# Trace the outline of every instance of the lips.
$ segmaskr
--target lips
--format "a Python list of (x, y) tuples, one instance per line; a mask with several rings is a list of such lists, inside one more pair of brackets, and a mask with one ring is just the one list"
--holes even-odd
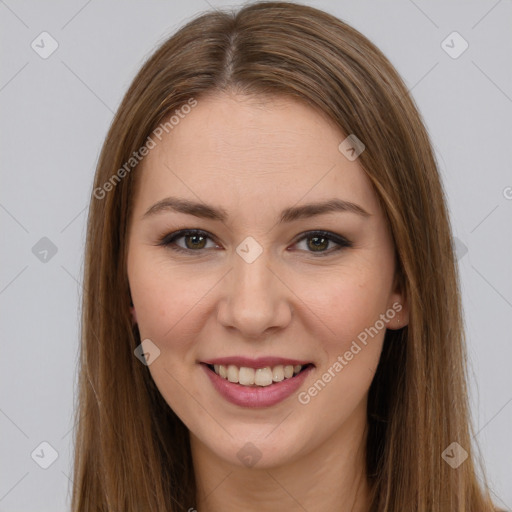
[(230, 402), (243, 407), (268, 407), (284, 400), (300, 387), (309, 373), (314, 369), (314, 365), (306, 361), (293, 359), (273, 357), (265, 357), (254, 359), (242, 357), (225, 357), (205, 360), (201, 364), (214, 387), (220, 395)]
[(236, 383), (246, 386), (268, 386), (293, 377), (299, 373), (310, 364), (296, 360), (272, 357), (268, 357), (256, 359), (251, 359), (239, 357), (226, 358), (210, 360), (204, 363), (213, 371), (218, 375), (232, 383)]

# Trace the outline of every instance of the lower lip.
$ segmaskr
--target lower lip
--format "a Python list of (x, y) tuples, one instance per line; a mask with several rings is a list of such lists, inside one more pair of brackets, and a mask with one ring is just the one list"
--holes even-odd
[(209, 369), (207, 365), (203, 364), (202, 365), (216, 390), (228, 401), (238, 406), (252, 408), (270, 407), (284, 400), (294, 393), (303, 383), (307, 376), (314, 367), (310, 366), (293, 377), (264, 387), (253, 387), (243, 386), (237, 383), (232, 383), (216, 374), (215, 372)]

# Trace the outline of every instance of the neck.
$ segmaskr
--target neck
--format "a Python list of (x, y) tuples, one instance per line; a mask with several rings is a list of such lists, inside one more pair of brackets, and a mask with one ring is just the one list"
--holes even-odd
[(197, 504), (196, 508), (198, 512), (233, 512), (253, 508), (256, 502), (258, 511), (286, 510), (290, 512), (309, 510), (334, 510), (342, 512), (367, 512), (369, 507), (369, 490), (365, 468), (366, 434), (366, 413), (354, 419), (354, 416), (329, 438), (305, 455), (292, 462), (265, 469), (249, 468), (234, 465), (218, 457), (191, 433), (191, 444), (197, 487)]

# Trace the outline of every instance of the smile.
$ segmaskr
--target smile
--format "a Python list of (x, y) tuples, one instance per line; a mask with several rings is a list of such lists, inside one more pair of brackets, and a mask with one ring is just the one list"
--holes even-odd
[(301, 372), (307, 365), (277, 365), (273, 367), (268, 366), (263, 368), (253, 368), (244, 366), (238, 367), (232, 364), (227, 366), (218, 364), (209, 366), (216, 374), (232, 383), (237, 383), (244, 386), (256, 386), (265, 387), (291, 378)]
[(266, 358), (254, 359), (231, 357), (227, 358), (204, 361), (200, 365), (204, 370), (213, 387), (219, 395), (229, 402), (238, 406), (251, 408), (260, 407), (269, 407), (283, 401), (297, 391), (311, 372), (316, 366), (312, 363), (279, 358)]

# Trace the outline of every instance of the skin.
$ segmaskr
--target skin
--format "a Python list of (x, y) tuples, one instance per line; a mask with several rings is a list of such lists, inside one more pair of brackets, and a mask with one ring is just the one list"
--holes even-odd
[[(300, 403), (296, 393), (280, 403), (267, 408), (253, 409), (232, 405), (216, 392), (199, 361), (226, 356), (278, 356), (310, 361), (316, 366), (299, 391), (307, 390), (345, 353), (363, 330), (371, 326), (397, 302), (403, 309), (385, 327), (392, 329), (403, 327), (408, 321), (407, 304), (395, 282), (394, 242), (375, 194), (358, 160), (350, 161), (337, 149), (345, 135), (322, 114), (295, 99), (280, 97), (271, 100), (225, 93), (204, 97), (144, 159), (136, 193), (129, 237), (127, 272), (142, 341), (149, 338), (161, 352), (148, 369), (165, 400), (190, 430), (194, 468), (198, 484), (197, 509), (201, 512), (252, 510), (368, 510), (368, 488), (364, 473), (367, 394), (380, 356), (386, 328), (380, 330), (354, 358), (307, 404)], [(336, 198), (356, 203), (370, 214), (367, 218), (350, 212), (333, 212), (278, 225), (279, 213), (287, 207)], [(148, 208), (170, 195), (224, 208), (229, 218), (224, 222), (167, 210), (144, 217)], [(185, 254), (157, 244), (162, 236), (181, 229), (201, 229), (210, 234), (205, 245), (192, 237), (177, 239), (175, 244), (190, 250)], [(335, 241), (318, 249), (302, 234), (314, 230), (324, 230), (346, 237), (354, 246), (335, 251)], [(250, 265), (236, 253), (237, 246), (250, 235), (262, 246), (263, 253)], [(236, 455), (250, 441), (262, 456), (254, 467), (246, 467)]]

